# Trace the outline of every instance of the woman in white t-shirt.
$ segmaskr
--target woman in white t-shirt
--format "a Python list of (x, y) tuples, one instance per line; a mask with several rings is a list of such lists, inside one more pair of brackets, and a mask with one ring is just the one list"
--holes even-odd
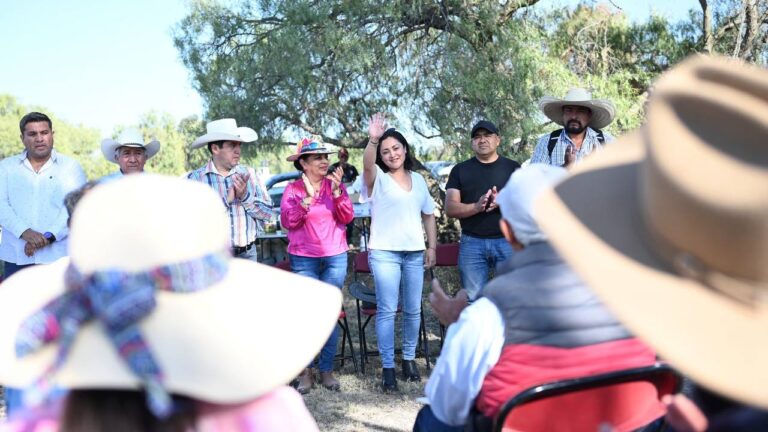
[[(420, 381), (421, 377), (414, 361), (420, 322), (424, 267), (431, 267), (435, 264), (436, 230), (434, 215), (434, 204), (423, 176), (412, 171), (413, 162), (408, 143), (404, 136), (393, 128), (388, 129), (384, 115), (378, 112), (371, 119), (369, 126), (369, 141), (364, 153), (363, 194), (371, 203), (371, 224), (369, 264), (374, 278), (377, 302), (376, 327), (378, 346), (382, 363), (382, 388), (385, 392), (397, 390), (394, 360), (394, 324), (401, 284), (403, 295), (403, 334), (402, 363), (403, 380)], [(422, 224), (426, 232), (428, 245), (426, 252)]]

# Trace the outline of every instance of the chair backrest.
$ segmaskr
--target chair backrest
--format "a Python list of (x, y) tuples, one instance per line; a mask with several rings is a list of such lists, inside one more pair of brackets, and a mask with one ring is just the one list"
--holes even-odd
[(368, 257), (369, 251), (363, 251), (356, 254), (353, 260), (353, 272), (360, 273), (369, 273), (371, 272), (368, 261)]
[(459, 247), (459, 243), (448, 243), (444, 244), (438, 244), (436, 248), (436, 266), (446, 266), (444, 267), (456, 266), (458, 265)]
[(508, 400), (499, 411), (493, 430), (497, 432), (557, 431), (592, 431), (609, 430), (617, 432), (635, 430), (664, 415), (665, 409), (660, 400), (664, 395), (678, 393), (682, 385), (682, 377), (671, 367), (662, 362), (655, 365), (580, 378), (558, 381), (530, 388)]

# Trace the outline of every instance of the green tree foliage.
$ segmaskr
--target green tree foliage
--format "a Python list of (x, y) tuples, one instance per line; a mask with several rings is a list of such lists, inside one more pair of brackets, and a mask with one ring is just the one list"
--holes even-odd
[(619, 115), (609, 131), (618, 134), (640, 125), (648, 89), (658, 75), (693, 52), (707, 51), (710, 38), (713, 51), (765, 63), (767, 0), (700, 0), (701, 10), (692, 10), (687, 21), (673, 23), (657, 15), (642, 23), (631, 23), (613, 8), (591, 4), (540, 13), (529, 7), (538, 1), (449, 0), (438, 2), (420, 0), (380, 2), (365, 0), (239, 0), (224, 5), (211, 0), (192, 1), (188, 16), (175, 28), (175, 42), (207, 106), (209, 117), (233, 116), (261, 132), (261, 150), (283, 143), (286, 129), (297, 135), (318, 134), (331, 143), (354, 147), (364, 144), (366, 119), (375, 111), (387, 111), (400, 118), (396, 123), (411, 136), (440, 137), (455, 159), (470, 155), (467, 128), (479, 117), (493, 119), (500, 126), (505, 144), (520, 142), (511, 152), (525, 157), (533, 136), (554, 127), (538, 112), (536, 102), (541, 95), (561, 95), (573, 85), (591, 88), (595, 96), (614, 100)]
[(353, 147), (364, 144), (366, 119), (375, 111), (386, 111), (407, 118), (414, 133), (451, 142), (466, 141), (467, 128), (479, 117), (494, 118), (511, 137), (531, 129), (535, 95), (527, 90), (534, 80), (533, 70), (540, 56), (536, 43), (537, 30), (516, 15), (517, 11), (537, 1), (446, 1), (442, 2), (412, 1), (329, 0), (309, 2), (300, 0), (276, 1), (241, 1), (230, 7), (208, 1), (192, 2), (190, 13), (175, 29), (176, 44), (208, 107), (209, 118), (231, 116), (259, 130), (263, 145), (280, 143), (284, 129), (293, 129), (297, 135), (318, 134), (327, 142)]

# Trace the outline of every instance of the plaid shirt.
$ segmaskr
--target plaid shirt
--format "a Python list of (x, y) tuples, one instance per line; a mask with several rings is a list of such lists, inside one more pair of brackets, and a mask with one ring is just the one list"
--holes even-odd
[[(573, 143), (567, 133), (563, 130), (552, 152), (551, 159), (548, 150), (548, 146), (550, 138), (550, 134), (545, 134), (540, 137), (530, 161), (530, 163), (544, 163), (559, 166), (563, 166), (565, 162), (565, 152), (568, 146)], [(597, 132), (591, 128), (586, 128), (586, 135), (581, 147), (576, 154), (576, 162), (579, 162), (594, 151), (598, 151), (602, 146), (599, 141)], [(606, 132), (603, 132), (606, 144), (613, 141), (614, 137)]]
[[(264, 221), (271, 219), (273, 214), (271, 199), (264, 186), (254, 169), (240, 164), (234, 168), (225, 176), (219, 174), (211, 159), (207, 164), (198, 169), (193, 171), (188, 175), (189, 179), (206, 183), (217, 192), (228, 212), (230, 224), (230, 231), (233, 248), (246, 246), (255, 241), (258, 234), (263, 232)], [(232, 185), (231, 176), (236, 173), (248, 174), (247, 191), (244, 200), (236, 199), (229, 204), (226, 199), (228, 190)]]

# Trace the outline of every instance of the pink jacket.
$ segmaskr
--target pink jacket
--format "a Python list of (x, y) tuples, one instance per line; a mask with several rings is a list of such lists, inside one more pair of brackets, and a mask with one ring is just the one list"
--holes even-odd
[(334, 198), (332, 192), (332, 184), (330, 180), (324, 179), (319, 192), (307, 210), (300, 204), (307, 194), (301, 178), (286, 186), (280, 205), (281, 211), (280, 221), (283, 228), (288, 230), (288, 236), (289, 244), (287, 249), (290, 254), (307, 257), (321, 257), (337, 255), (348, 250), (346, 235), (346, 225), (351, 222), (354, 217), (353, 206), (345, 188), (341, 185), (341, 194), (338, 198)]

